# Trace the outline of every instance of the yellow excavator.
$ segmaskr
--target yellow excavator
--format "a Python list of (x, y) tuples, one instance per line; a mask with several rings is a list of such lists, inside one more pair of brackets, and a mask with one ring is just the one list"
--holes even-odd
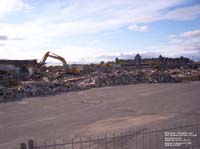
[(47, 51), (41, 60), (40, 60), (39, 64), (40, 66), (45, 65), (45, 63), (48, 57), (50, 57), (61, 61), (65, 70), (69, 73), (74, 74), (79, 74), (80, 73), (80, 69), (72, 67), (73, 68), (69, 68), (69, 66), (64, 58), (56, 54), (49, 51), (48, 52)]

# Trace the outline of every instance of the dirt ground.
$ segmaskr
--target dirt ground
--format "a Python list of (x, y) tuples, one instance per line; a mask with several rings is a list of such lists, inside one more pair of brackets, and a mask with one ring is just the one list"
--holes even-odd
[(103, 135), (109, 133), (133, 130), (141, 128), (145, 128), (146, 129), (178, 125), (187, 122), (195, 121), (200, 119), (200, 82), (192, 82), (194, 83), (146, 84), (130, 85), (113, 87), (97, 88), (83, 91), (66, 93), (54, 96), (23, 99), (23, 101), (3, 103), (0, 104), (0, 148), (6, 149), (19, 148), (19, 144), (31, 138), (41, 142), (50, 141), (57, 139), (69, 139), (73, 137), (84, 136), (89, 136)]

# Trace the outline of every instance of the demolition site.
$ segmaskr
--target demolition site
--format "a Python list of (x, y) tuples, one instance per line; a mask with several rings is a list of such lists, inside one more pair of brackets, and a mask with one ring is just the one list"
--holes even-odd
[[(75, 64), (69, 65), (63, 57), (55, 54), (51, 52), (47, 52), (39, 62), (35, 59), (31, 60), (8, 60), (0, 59), (0, 102), (15, 101), (27, 97), (41, 96), (52, 95), (63, 92), (78, 91), (98, 87), (144, 83), (176, 83), (196, 81), (200, 81), (200, 63), (184, 57), (176, 58), (169, 58), (161, 56), (157, 58), (143, 58), (138, 54), (132, 59), (122, 59), (116, 58), (115, 61), (105, 62), (101, 62), (97, 64)], [(62, 66), (47, 66), (46, 61), (48, 57), (56, 59), (62, 62)]]

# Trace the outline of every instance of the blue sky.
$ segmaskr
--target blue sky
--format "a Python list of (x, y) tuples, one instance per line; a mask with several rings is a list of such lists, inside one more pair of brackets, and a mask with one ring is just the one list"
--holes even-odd
[(178, 57), (183, 55), (200, 61), (200, 0), (111, 0), (36, 0), (0, 0), (0, 58), (9, 59), (40, 59), (46, 51), (51, 51), (66, 58), (68, 62), (94, 62), (104, 60), (111, 60), (116, 57), (125, 58), (130, 58), (134, 57), (136, 53), (140, 53), (145, 57), (158, 57), (160, 54), (167, 57)]

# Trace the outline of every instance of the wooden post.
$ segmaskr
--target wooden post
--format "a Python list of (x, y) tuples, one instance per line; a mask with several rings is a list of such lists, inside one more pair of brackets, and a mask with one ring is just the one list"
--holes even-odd
[(74, 149), (74, 139), (72, 137), (72, 149)]
[(27, 144), (25, 143), (21, 143), (20, 148), (21, 149), (27, 149)]
[(113, 145), (114, 149), (116, 149), (115, 142), (115, 134), (113, 134)]
[(34, 141), (32, 140), (28, 140), (28, 149), (34, 149)]

